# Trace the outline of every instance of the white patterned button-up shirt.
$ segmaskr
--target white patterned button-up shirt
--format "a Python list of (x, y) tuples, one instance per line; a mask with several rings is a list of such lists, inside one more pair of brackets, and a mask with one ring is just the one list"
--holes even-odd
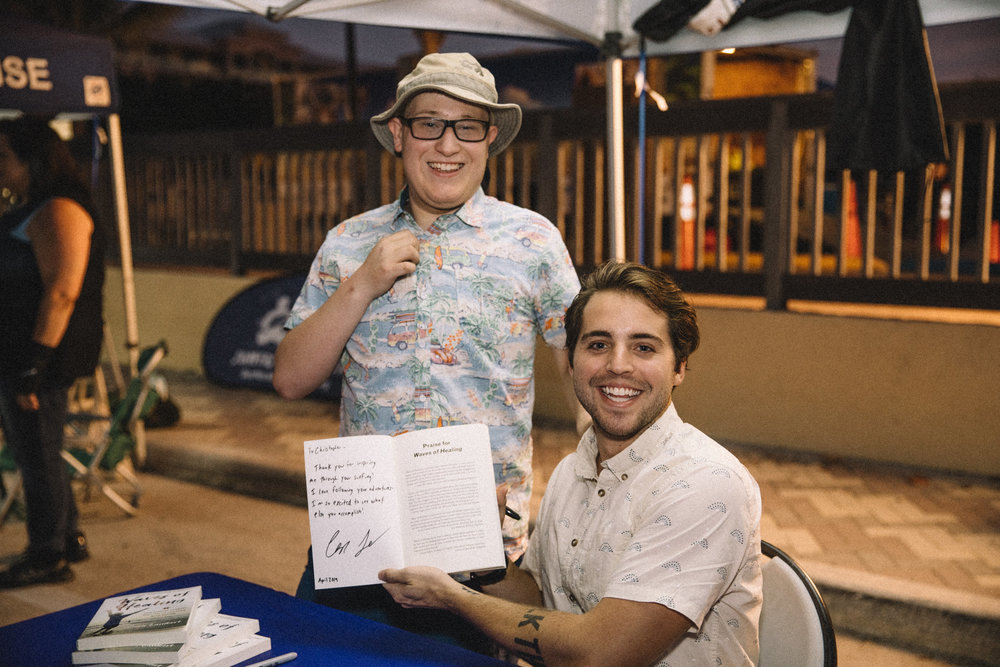
[(681, 421), (672, 403), (664, 414), (628, 448), (596, 468), (597, 449), (592, 429), (585, 434), (575, 452), (562, 460), (549, 480), (523, 565), (538, 581), (546, 607), (577, 613), (588, 612), (604, 597), (662, 604), (688, 618), (694, 626), (671, 651), (660, 658), (659, 665), (755, 665), (758, 653), (758, 624), (762, 595), (759, 528), (761, 505), (758, 485), (745, 467), (731, 453), (692, 426)]

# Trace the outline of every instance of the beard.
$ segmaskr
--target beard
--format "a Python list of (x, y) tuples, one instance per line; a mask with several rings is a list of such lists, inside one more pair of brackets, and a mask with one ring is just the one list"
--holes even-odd
[(594, 381), (586, 386), (586, 391), (577, 394), (581, 404), (591, 417), (595, 434), (610, 441), (630, 443), (658, 419), (665, 412), (671, 401), (672, 387), (658, 391), (652, 391), (650, 387), (645, 388), (640, 396), (641, 402), (627, 410), (616, 410), (606, 402), (600, 389), (602, 382)]

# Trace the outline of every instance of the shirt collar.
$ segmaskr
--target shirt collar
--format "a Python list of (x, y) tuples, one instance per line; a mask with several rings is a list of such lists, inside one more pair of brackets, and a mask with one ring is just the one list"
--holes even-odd
[[(465, 204), (453, 213), (445, 214), (437, 218), (431, 229), (439, 232), (445, 230), (456, 220), (461, 222), (471, 227), (478, 228), (482, 227), (487, 215), (489, 198), (485, 194), (480, 186)], [(404, 220), (415, 225), (412, 215), (408, 212), (407, 207), (409, 200), (409, 188), (405, 186), (396, 202), (397, 210), (393, 223), (394, 230), (400, 229)]]
[[(661, 449), (664, 443), (683, 424), (672, 401), (663, 414), (652, 424), (630, 445), (620, 453), (600, 464), (618, 477), (645, 463)], [(575, 471), (578, 476), (588, 479), (594, 479), (601, 472), (595, 468), (598, 451), (592, 426), (583, 436), (578, 446)]]

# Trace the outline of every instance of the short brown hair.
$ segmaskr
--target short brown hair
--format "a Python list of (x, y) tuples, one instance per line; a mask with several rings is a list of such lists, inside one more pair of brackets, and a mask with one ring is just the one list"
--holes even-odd
[(644, 300), (649, 306), (667, 317), (669, 332), (676, 362), (675, 371), (679, 370), (681, 363), (686, 361), (699, 345), (700, 335), (695, 311), (674, 281), (661, 271), (631, 262), (612, 261), (605, 263), (583, 278), (581, 289), (567, 311), (565, 321), (566, 343), (571, 366), (573, 362), (574, 350), (581, 332), (583, 310), (593, 295), (602, 291), (618, 291), (636, 295)]

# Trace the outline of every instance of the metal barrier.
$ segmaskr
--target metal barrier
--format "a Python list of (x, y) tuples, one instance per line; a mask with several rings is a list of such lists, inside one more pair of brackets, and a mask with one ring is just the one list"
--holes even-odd
[[(667, 112), (649, 115), (644, 165), (640, 165), (634, 122), (627, 125), (627, 257), (669, 270), (688, 291), (764, 296), (769, 309), (783, 309), (788, 298), (1000, 309), (1000, 233), (996, 219), (996, 127), (1000, 109), (1000, 83), (954, 86), (941, 91), (951, 150), (950, 162), (916, 173), (832, 173), (826, 168), (824, 131), (829, 119), (831, 94), (676, 103)], [(305, 269), (329, 229), (352, 215), (395, 198), (402, 186), (401, 162), (377, 146), (365, 122), (346, 125), (156, 136), (126, 135), (127, 188), (135, 258), (140, 262), (175, 262), (227, 268), (236, 274), (254, 268)], [(539, 211), (558, 226), (577, 265), (583, 272), (605, 259), (609, 236), (605, 212), (606, 181), (603, 114), (560, 110), (527, 112), (518, 141), (490, 163), (489, 194)]]

